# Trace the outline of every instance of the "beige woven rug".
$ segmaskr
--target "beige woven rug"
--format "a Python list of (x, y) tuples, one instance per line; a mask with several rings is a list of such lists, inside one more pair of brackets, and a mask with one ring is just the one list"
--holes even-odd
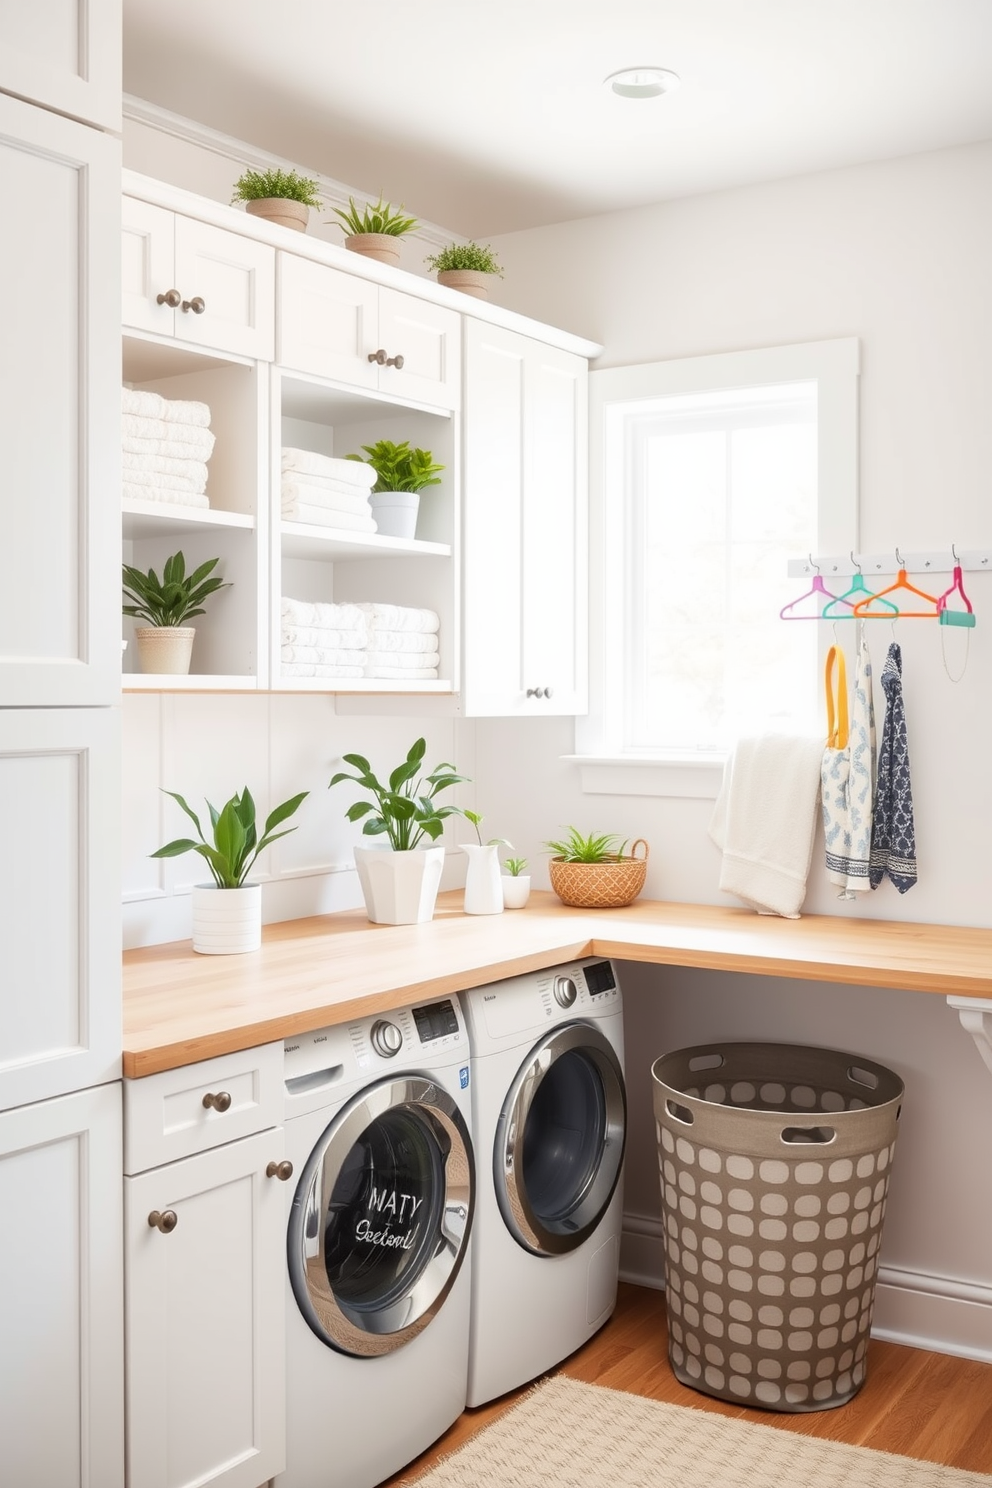
[(934, 1465), (909, 1458), (821, 1440), (684, 1407), (670, 1405), (556, 1376), (534, 1388), (514, 1407), (421, 1477), (405, 1480), (419, 1488), (992, 1488), (992, 1477)]

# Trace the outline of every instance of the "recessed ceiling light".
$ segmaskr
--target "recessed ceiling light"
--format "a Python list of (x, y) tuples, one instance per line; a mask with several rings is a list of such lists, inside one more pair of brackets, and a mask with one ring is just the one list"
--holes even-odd
[(604, 82), (609, 85), (614, 93), (624, 98), (651, 98), (676, 89), (680, 83), (680, 78), (676, 73), (668, 69), (656, 67), (637, 67), (619, 70), (607, 76)]

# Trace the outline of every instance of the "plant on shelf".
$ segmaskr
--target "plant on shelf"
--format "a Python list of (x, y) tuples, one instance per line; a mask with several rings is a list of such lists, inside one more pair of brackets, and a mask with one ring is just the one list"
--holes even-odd
[(291, 169), (272, 168), (261, 171), (247, 168), (233, 187), (232, 202), (243, 201), (248, 212), (296, 230), (306, 230), (310, 207), (320, 208), (323, 204), (317, 180), (306, 177)]
[(122, 605), (123, 615), (148, 622), (135, 631), (142, 671), (163, 674), (184, 674), (188, 672), (195, 630), (187, 621), (205, 613), (203, 603), (211, 594), (231, 585), (212, 573), (220, 559), (210, 559), (187, 575), (184, 553), (180, 551), (165, 559), (161, 579), (152, 567), (146, 572), (127, 564), (122, 565), (123, 597), (131, 602)]
[(382, 438), (373, 445), (362, 445), (369, 460), (363, 462), (360, 454), (349, 454), (346, 458), (371, 465), (378, 477), (370, 495), (370, 503), (377, 530), (381, 535), (406, 538), (415, 537), (421, 489), (440, 484), (440, 474), (446, 467), (433, 461), (432, 453), (418, 448), (410, 449), (409, 441), (395, 442)]
[[(544, 842), (545, 849), (553, 854), (549, 864), (551, 887), (564, 903), (583, 908), (617, 908), (631, 903), (644, 887), (649, 846), (643, 839), (636, 839), (629, 855), (624, 854), (628, 842), (617, 834), (583, 833), (571, 825), (564, 839)], [(638, 846), (643, 847), (643, 856), (636, 855)]]
[(528, 901), (531, 884), (530, 876), (523, 871), (527, 866), (527, 859), (522, 857), (508, 857), (504, 863), (504, 871), (501, 877), (501, 886), (504, 909), (524, 908)]
[(363, 254), (383, 263), (398, 264), (400, 257), (397, 239), (415, 230), (420, 225), (416, 218), (405, 215), (403, 207), (395, 208), (383, 200), (381, 192), (376, 204), (366, 203), (363, 208), (358, 207), (353, 197), (349, 197), (347, 209), (334, 206), (333, 211), (340, 221), (331, 225), (342, 227), (345, 232), (345, 245), (349, 250)]
[(488, 298), (488, 284), (492, 277), (503, 277), (503, 271), (491, 246), (478, 244), (472, 241), (466, 243), (450, 243), (434, 254), (428, 255), (424, 260), (427, 267), (437, 273), (438, 282), (478, 298)]

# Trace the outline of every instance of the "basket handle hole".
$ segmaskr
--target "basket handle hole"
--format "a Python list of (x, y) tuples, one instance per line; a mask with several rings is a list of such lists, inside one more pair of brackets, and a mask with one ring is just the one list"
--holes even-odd
[(814, 1127), (787, 1127), (781, 1131), (781, 1140), (786, 1143), (795, 1144), (808, 1144), (825, 1145), (834, 1141), (836, 1134), (835, 1129), (827, 1127), (818, 1126)]
[(877, 1089), (879, 1083), (878, 1076), (871, 1071), (858, 1066), (852, 1066), (847, 1070), (848, 1078), (854, 1083), (859, 1084), (873, 1090)]
[(725, 1061), (723, 1055), (718, 1052), (697, 1055), (689, 1060), (688, 1067), (694, 1073), (701, 1071), (721, 1068)]
[(693, 1113), (687, 1108), (667, 1098), (666, 1107), (669, 1115), (674, 1119), (688, 1125), (692, 1125), (694, 1121)]

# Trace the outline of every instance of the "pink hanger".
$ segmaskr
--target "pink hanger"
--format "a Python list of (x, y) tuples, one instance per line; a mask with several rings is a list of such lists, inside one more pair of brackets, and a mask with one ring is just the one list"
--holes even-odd
[(790, 612), (803, 602), (813, 596), (823, 596), (826, 601), (837, 602), (839, 598), (825, 587), (819, 570), (809, 554), (809, 561), (815, 570), (811, 588), (791, 602), (784, 606), (780, 612), (780, 619), (793, 621), (800, 620), (816, 620), (821, 618), (821, 611), (818, 607), (814, 614), (794, 614)]
[[(957, 561), (956, 552), (952, 543), (952, 556), (955, 560), (953, 571), (952, 583), (937, 600), (940, 623), (964, 626), (974, 626), (975, 622), (972, 605), (964, 590), (961, 565)], [(948, 606), (948, 600), (956, 594), (966, 607), (962, 610), (951, 610)]]

